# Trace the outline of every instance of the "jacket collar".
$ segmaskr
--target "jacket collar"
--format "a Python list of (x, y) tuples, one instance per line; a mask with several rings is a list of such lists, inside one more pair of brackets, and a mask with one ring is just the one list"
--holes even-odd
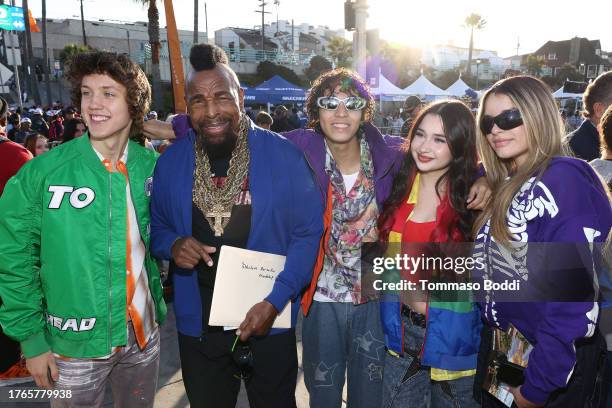
[[(84, 135), (71, 142), (76, 144), (76, 146), (86, 164), (94, 171), (102, 171), (107, 172), (107, 171), (90, 142), (89, 135), (87, 131)], [(134, 164), (138, 162), (139, 158), (141, 152), (136, 147), (137, 143), (129, 139), (125, 150), (130, 152), (126, 165), (128, 169), (132, 168)]]

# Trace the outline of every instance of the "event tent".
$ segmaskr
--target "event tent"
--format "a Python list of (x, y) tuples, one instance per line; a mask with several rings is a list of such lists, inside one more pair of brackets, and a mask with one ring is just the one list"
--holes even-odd
[(417, 95), (425, 97), (433, 97), (434, 100), (437, 97), (450, 96), (447, 92), (439, 88), (432, 83), (422, 74), (417, 80), (403, 90), (405, 95)]
[(306, 96), (305, 90), (289, 82), (277, 75), (253, 88), (247, 88), (245, 91), (245, 102), (248, 103), (264, 104), (269, 103), (273, 104), (294, 103), (304, 103)]
[(553, 97), (558, 99), (569, 98), (582, 98), (583, 94), (581, 93), (567, 93), (563, 91), (564, 87), (563, 86), (553, 93)]
[(470, 87), (460, 78), (458, 78), (458, 80), (451, 85), (445, 90), (450, 96), (461, 97), (465, 96), (466, 95), (466, 91), (470, 90), (475, 91)]
[(384, 76), (385, 75), (379, 74), (379, 84), (377, 88), (371, 89), (372, 93), (376, 96), (380, 97), (381, 101), (404, 101), (408, 95), (400, 88), (395, 85)]

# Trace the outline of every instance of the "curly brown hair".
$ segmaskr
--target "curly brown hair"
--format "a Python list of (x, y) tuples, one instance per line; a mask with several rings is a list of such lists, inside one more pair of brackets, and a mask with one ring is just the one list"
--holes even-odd
[(600, 124), (601, 148), (602, 154), (605, 156), (608, 152), (612, 151), (612, 103), (606, 110), (601, 119)]
[(132, 123), (130, 131), (130, 138), (144, 145), (144, 137), (142, 133), (143, 122), (145, 114), (149, 109), (151, 101), (151, 87), (145, 74), (137, 64), (129, 59), (127, 55), (104, 51), (93, 51), (74, 55), (68, 62), (67, 78), (72, 87), (71, 95), (73, 104), (77, 107), (81, 107), (81, 85), (83, 77), (94, 74), (104, 74), (126, 87), (127, 91), (127, 103)]
[(357, 96), (363, 97), (367, 102), (366, 106), (363, 110), (362, 115), (362, 121), (366, 122), (370, 122), (374, 114), (375, 104), (373, 96), (368, 86), (362, 78), (356, 73), (345, 68), (339, 68), (325, 72), (320, 75), (314, 82), (306, 101), (306, 105), (308, 120), (307, 127), (312, 128), (321, 133), (319, 117), (319, 108), (317, 104), (317, 99), (322, 96), (325, 96), (326, 91), (333, 93), (336, 87), (340, 85), (342, 91)]

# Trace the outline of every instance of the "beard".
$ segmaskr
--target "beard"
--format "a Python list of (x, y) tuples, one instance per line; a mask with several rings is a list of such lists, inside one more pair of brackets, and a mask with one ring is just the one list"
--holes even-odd
[(231, 157), (232, 153), (236, 146), (237, 139), (237, 135), (232, 132), (231, 134), (227, 134), (223, 141), (219, 142), (212, 142), (203, 135), (199, 135), (202, 139), (205, 150), (210, 160), (213, 160)]
[(230, 157), (236, 145), (238, 136), (229, 121), (230, 125), (224, 133), (220, 134), (207, 134), (205, 130), (204, 130), (207, 124), (206, 121), (193, 122), (193, 127), (200, 142), (209, 158), (212, 160)]

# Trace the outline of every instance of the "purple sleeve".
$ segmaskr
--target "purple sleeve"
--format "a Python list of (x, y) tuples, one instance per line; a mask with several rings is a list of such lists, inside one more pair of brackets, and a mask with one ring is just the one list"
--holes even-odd
[(184, 114), (177, 114), (172, 120), (172, 126), (177, 140), (181, 139), (187, 136), (189, 131), (192, 127), (188, 115)]
[(529, 357), (529, 362), (525, 372), (525, 381), (521, 388), (521, 394), (528, 400), (537, 404), (544, 404), (552, 392), (567, 385), (573, 372), (576, 361), (575, 341), (593, 335), (598, 312), (597, 302), (547, 302), (541, 304), (545, 309), (544, 318), (538, 327), (536, 338), (536, 344)]
[[(599, 307), (596, 301), (590, 302), (553, 302), (543, 303), (545, 308), (542, 321), (537, 325), (536, 344), (529, 358), (529, 362), (525, 372), (525, 382), (521, 388), (521, 393), (526, 399), (539, 404), (545, 403), (551, 393), (567, 385), (572, 375), (576, 362), (576, 341), (593, 336), (598, 317)], [(575, 171), (563, 172), (562, 178), (545, 180), (558, 206), (558, 213), (554, 216), (546, 219), (546, 232), (540, 237), (542, 242), (578, 243), (576, 250), (583, 268), (583, 279), (593, 280), (601, 258), (598, 245), (605, 241), (612, 223), (612, 213), (609, 202), (603, 190), (591, 179)], [(573, 186), (572, 190), (563, 188), (564, 184)]]

